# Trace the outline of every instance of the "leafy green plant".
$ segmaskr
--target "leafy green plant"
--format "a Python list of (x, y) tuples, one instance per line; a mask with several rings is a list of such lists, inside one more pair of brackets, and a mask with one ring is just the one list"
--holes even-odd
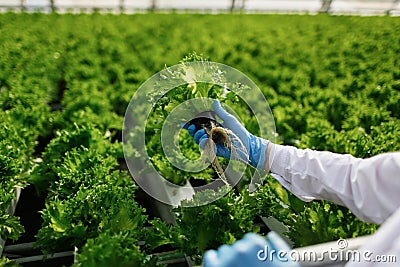
[(9, 259), (3, 256), (3, 257), (0, 258), (0, 267), (19, 267), (20, 265), (16, 263), (16, 262)]
[(98, 237), (88, 240), (84, 247), (79, 252), (77, 258), (77, 262), (72, 266), (76, 267), (80, 266), (91, 267), (105, 267), (110, 266), (133, 267), (151, 267), (162, 266), (157, 263), (157, 258), (148, 256), (141, 251), (137, 239), (133, 237), (132, 233), (123, 231), (118, 233), (108, 232), (101, 233)]
[[(24, 233), (24, 227), (19, 223), (19, 218), (9, 213), (9, 208), (13, 200), (15, 200), (15, 192), (19, 186), (19, 188), (23, 188), (26, 184), (24, 179), (30, 163), (25, 160), (30, 156), (25, 141), (17, 137), (18, 130), (11, 124), (10, 126), (6, 121), (1, 123), (0, 136), (0, 178), (1, 176), (0, 185), (0, 237), (4, 240), (8, 238), (15, 240), (17, 240), (22, 233)], [(9, 117), (5, 116), (2, 118), (9, 119)]]
[[(217, 192), (213, 190), (205, 190), (195, 194), (192, 200), (186, 202), (194, 207), (179, 207), (173, 210), (176, 218), (176, 226), (169, 226), (157, 220), (151, 222), (155, 230), (150, 233), (148, 238), (149, 244), (148, 246), (152, 248), (168, 244), (176, 248), (180, 251), (190, 256), (196, 263), (201, 263), (201, 258), (205, 251), (209, 249), (214, 249), (223, 244), (231, 244), (242, 237), (245, 233), (252, 231), (257, 232), (258, 228), (254, 226), (254, 220), (256, 216), (256, 209), (252, 209), (252, 198), (248, 192), (244, 191), (237, 195), (228, 185), (220, 188)], [(209, 199), (216, 199), (216, 195), (223, 196), (217, 200), (206, 205), (195, 206), (200, 203), (202, 204)]]
[[(166, 93), (162, 85), (157, 86), (153, 93), (149, 93), (149, 101), (159, 96), (159, 100), (155, 103), (152, 111), (146, 122), (146, 145), (148, 154), (157, 170), (168, 180), (175, 184), (182, 185), (192, 179), (202, 180), (207, 183), (219, 175), (210, 169), (195, 174), (180, 170), (174, 166), (168, 161), (163, 153), (161, 137), (163, 123), (174, 109), (179, 105), (189, 100), (194, 99), (198, 100), (204, 98), (217, 99), (234, 107), (237, 112), (242, 115), (251, 114), (247, 106), (240, 99), (237, 95), (238, 91), (246, 89), (245, 85), (242, 89), (239, 84), (231, 84), (237, 88), (227, 89), (219, 85), (203, 82), (189, 83), (181, 73), (185, 73), (185, 64), (196, 61), (207, 63), (209, 60), (194, 52), (184, 57), (181, 62), (181, 69), (171, 71), (170, 75), (172, 80), (181, 80), (183, 84)], [(200, 153), (194, 142), (187, 133), (181, 133), (179, 137), (179, 145), (184, 155), (191, 159), (196, 159), (200, 157)], [(211, 65), (210, 70), (212, 73), (207, 74), (220, 83), (223, 84), (228, 82), (223, 71), (218, 68), (218, 66)], [(203, 107), (196, 107), (198, 113), (213, 109), (205, 100)]]
[[(45, 175), (47, 185), (47, 192), (46, 207), (41, 212), (43, 220), (42, 228), (38, 231), (36, 245), (41, 247), (44, 253), (48, 254), (65, 249), (70, 249), (74, 246), (80, 249), (85, 246), (87, 250), (104, 248), (105, 244), (101, 244), (105, 237), (95, 239), (101, 234), (107, 232), (108, 238), (122, 241), (123, 236), (127, 238), (125, 242), (139, 241), (142, 234), (140, 230), (146, 221), (143, 208), (139, 206), (135, 200), (135, 192), (137, 188), (130, 176), (125, 171), (115, 170), (118, 165), (117, 159), (121, 153), (121, 147), (119, 143), (114, 143), (99, 130), (90, 125), (76, 125), (71, 129), (67, 129), (57, 132), (57, 136), (48, 145), (43, 155), (43, 161), (36, 168), (31, 177), (31, 181), (37, 183)], [(96, 264), (104, 266), (111, 261), (119, 258), (93, 258), (99, 255), (93, 254), (91, 258), (86, 253), (81, 258), (84, 264)], [(125, 248), (136, 253), (129, 259), (134, 263), (140, 261), (146, 263), (144, 254), (136, 248)], [(39, 180), (35, 179), (39, 176)]]
[(9, 214), (3, 210), (0, 210), (0, 228), (1, 238), (4, 240), (8, 238), (15, 240), (17, 240), (21, 234), (25, 233), (24, 227), (20, 224), (19, 217), (15, 216), (13, 216)]
[[(56, 181), (58, 176), (64, 174), (63, 172), (59, 172), (60, 164), (64, 161), (64, 157), (70, 152), (75, 149), (77, 152), (87, 150), (95, 151), (98, 156), (104, 159), (108, 158), (109, 169), (117, 166), (117, 158), (122, 157), (122, 147), (120, 143), (112, 143), (108, 137), (89, 123), (87, 123), (88, 125), (83, 124), (79, 125), (75, 124), (73, 128), (61, 130), (56, 132), (56, 137), (52, 139), (50, 143), (46, 147), (42, 155), (42, 162), (35, 167), (28, 179), (29, 182), (37, 186), (38, 189), (45, 190), (51, 181)], [(76, 157), (70, 160), (79, 160), (75, 164), (79, 164), (81, 160)], [(70, 168), (73, 168), (72, 163), (74, 162), (70, 161), (64, 164), (71, 164)], [(86, 164), (91, 164), (89, 158), (86, 158)], [(80, 167), (84, 170), (85, 165)]]
[[(53, 193), (47, 201), (46, 208), (41, 212), (44, 221), (42, 227), (37, 236), (37, 245), (40, 245), (46, 253), (51, 253), (58, 249), (64, 248), (64, 245), (81, 247), (85, 244), (87, 239), (96, 237), (100, 233), (108, 229), (113, 231), (132, 230), (139, 234), (138, 230), (142, 227), (147, 218), (142, 214), (144, 210), (139, 206), (134, 199), (134, 195), (136, 187), (130, 177), (125, 174), (118, 171), (111, 171), (100, 164), (97, 164), (85, 170), (81, 169), (82, 174), (73, 170), (75, 168), (79, 169), (81, 166), (72, 165), (68, 165), (72, 174), (72, 178), (66, 171), (66, 176), (59, 179), (54, 186), (55, 189), (60, 189), (60, 194)], [(69, 180), (76, 177), (82, 178), (75, 184)], [(65, 161), (68, 162), (72, 161), (71, 157), (67, 156)], [(81, 163), (85, 166), (85, 162)]]

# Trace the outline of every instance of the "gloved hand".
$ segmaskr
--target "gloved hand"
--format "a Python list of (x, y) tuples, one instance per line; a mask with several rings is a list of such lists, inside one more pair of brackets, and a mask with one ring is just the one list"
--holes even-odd
[(210, 250), (205, 253), (203, 259), (203, 267), (264, 267), (268, 266), (273, 267), (301, 267), (298, 263), (291, 260), (289, 256), (290, 248), (278, 234), (274, 232), (269, 232), (266, 239), (257, 234), (251, 233), (246, 234), (242, 239), (237, 241), (232, 245), (223, 245), (218, 248), (218, 250)]
[[(239, 141), (233, 141), (232, 146), (238, 148), (237, 153), (242, 160), (263, 171), (266, 159), (266, 153), (269, 141), (255, 136), (247, 131), (241, 123), (232, 115), (223, 109), (219, 101), (214, 99), (213, 107), (215, 112), (223, 121), (223, 127), (231, 130), (240, 140), (242, 144), (239, 144)], [(205, 145), (208, 135), (204, 129), (201, 129), (197, 131), (195, 125), (191, 125), (186, 128), (194, 140), (203, 150)], [(230, 149), (221, 144), (216, 144), (216, 155), (229, 159), (231, 157), (231, 153)], [(243, 153), (240, 148), (244, 146), (247, 153)]]

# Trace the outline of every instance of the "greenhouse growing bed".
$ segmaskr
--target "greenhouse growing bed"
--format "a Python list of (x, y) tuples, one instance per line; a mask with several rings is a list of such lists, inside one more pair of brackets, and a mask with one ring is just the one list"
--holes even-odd
[[(168, 207), (147, 196), (131, 177), (125, 162), (122, 143), (122, 128), (125, 111), (131, 98), (140, 85), (155, 73), (180, 61), (209, 60), (229, 65), (245, 73), (258, 85), (272, 109), (278, 134), (274, 142), (299, 147), (345, 153), (364, 158), (384, 152), (400, 151), (400, 69), (398, 33), (400, 29), (400, 19), (393, 17), (373, 17), (285, 15), (207, 15), (173, 14), (111, 15), (100, 14), (76, 15), (7, 13), (0, 15), (0, 157), (0, 238), (5, 241), (0, 265), (12, 266), (10, 260), (20, 261), (21, 266), (154, 266), (193, 266), (201, 264), (201, 257), (205, 251), (239, 239), (247, 232), (257, 232), (265, 235), (270, 229), (261, 218), (273, 217), (289, 230), (283, 234), (293, 243), (295, 248), (371, 234), (379, 226), (359, 221), (349, 210), (326, 201), (302, 202), (284, 189), (269, 175), (255, 193), (249, 193), (246, 179), (217, 201), (198, 207)], [(212, 168), (196, 174), (184, 172), (169, 164), (160, 150), (160, 121), (166, 118), (170, 110), (190, 95), (170, 93), (155, 108), (148, 122), (146, 139), (152, 162), (168, 180), (178, 185), (207, 183), (216, 176)], [(231, 106), (252, 133), (259, 131), (249, 109), (236, 96), (224, 96), (215, 87), (207, 87), (208, 94)], [(199, 157), (198, 148), (187, 133), (181, 135), (183, 148), (190, 157)], [(21, 259), (38, 255), (28, 263)], [(184, 85), (178, 89), (187, 92), (188, 86)], [(22, 187), (20, 198), (14, 193)]]

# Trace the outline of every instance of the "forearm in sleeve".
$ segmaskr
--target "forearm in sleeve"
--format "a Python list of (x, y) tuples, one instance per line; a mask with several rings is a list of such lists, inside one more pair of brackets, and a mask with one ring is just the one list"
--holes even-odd
[(400, 205), (400, 153), (386, 153), (366, 159), (359, 159), (347, 154), (345, 155), (322, 151), (316, 151), (308, 149), (304, 150), (289, 146), (284, 146), (270, 143), (268, 162), (271, 173), (283, 186), (300, 198), (306, 201), (310, 201), (314, 199), (325, 199), (347, 207), (362, 220), (377, 223), (381, 223), (393, 213)]

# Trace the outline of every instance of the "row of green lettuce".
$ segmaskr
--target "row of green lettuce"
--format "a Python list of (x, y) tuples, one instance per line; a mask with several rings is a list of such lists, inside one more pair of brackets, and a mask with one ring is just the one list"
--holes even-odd
[[(173, 15), (153, 14), (129, 16), (99, 15), (2, 14), (0, 18), (1, 60), (0, 64), (1, 130), (1, 197), (1, 237), (17, 239), (23, 230), (17, 219), (6, 212), (17, 186), (24, 187), (30, 182), (47, 195), (45, 208), (41, 212), (43, 225), (37, 236), (37, 244), (46, 253), (78, 247), (77, 266), (108, 266), (116, 263), (120, 266), (150, 266), (160, 260), (152, 254), (162, 247), (169, 246), (199, 262), (204, 251), (241, 238), (248, 231), (260, 231), (254, 224), (256, 216), (273, 216), (289, 227), (287, 235), (299, 246), (372, 233), (378, 226), (360, 222), (345, 208), (323, 201), (303, 203), (282, 188), (271, 177), (253, 194), (249, 194), (243, 185), (213, 203), (200, 207), (174, 209), (177, 225), (168, 225), (158, 219), (149, 219), (144, 208), (135, 201), (137, 187), (121, 164), (123, 157), (120, 137), (124, 112), (134, 92), (147, 78), (167, 65), (174, 65), (190, 51), (196, 50), (212, 60), (230, 65), (244, 72), (257, 83), (271, 105), (279, 135), (275, 141), (279, 143), (368, 157), (384, 152), (400, 150), (400, 63), (398, 57), (400, 46), (395, 33), (400, 29), (400, 20), (396, 18), (376, 18), (311, 16)], [(153, 162), (166, 177), (178, 185), (192, 179), (211, 180), (212, 170), (196, 175), (179, 172), (161, 156), (157, 134), (149, 137)], [(186, 135), (184, 148), (189, 154), (196, 150), (193, 141)], [(243, 120), (250, 131), (257, 132), (253, 121)], [(240, 116), (246, 117), (249, 113), (243, 105), (239, 106)], [(182, 96), (171, 94), (168, 104), (180, 100)], [(159, 125), (149, 123), (150, 131), (156, 133)], [(165, 114), (155, 112), (155, 117), (164, 118)]]
[[(25, 230), (18, 217), (12, 216), (12, 212), (9, 208), (12, 202), (16, 200), (16, 191), (27, 186), (27, 178), (38, 161), (39, 140), (49, 135), (50, 114), (50, 108), (47, 103), (52, 99), (54, 91), (50, 86), (54, 81), (54, 77), (40, 75), (39, 68), (52, 70), (53, 63), (39, 46), (43, 45), (32, 41), (31, 36), (29, 42), (23, 42), (25, 33), (19, 37), (19, 43), (9, 35), (6, 39), (2, 33), (0, 55), (1, 60), (0, 79), (0, 144), (0, 238), (4, 240), (8, 239), (17, 240)], [(3, 257), (0, 261), (0, 265), (12, 266), (14, 264)]]

